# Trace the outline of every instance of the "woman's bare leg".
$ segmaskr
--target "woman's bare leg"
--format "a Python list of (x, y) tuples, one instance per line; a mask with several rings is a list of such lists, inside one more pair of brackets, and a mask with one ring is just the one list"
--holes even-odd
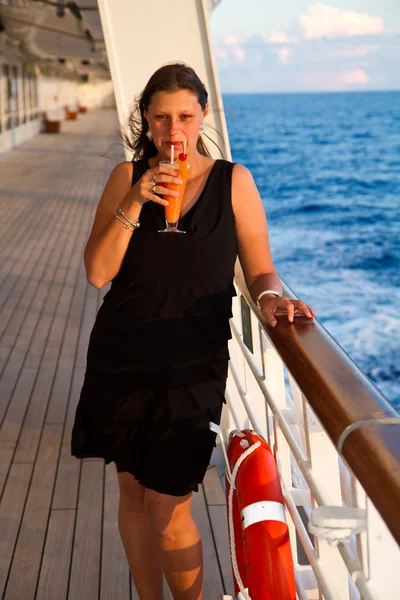
[(118, 517), (119, 530), (126, 554), (131, 574), (141, 600), (163, 600), (162, 585), (162, 574), (161, 563), (158, 546), (158, 542), (151, 528), (145, 510), (145, 488), (135, 480), (131, 474), (124, 472), (118, 474), (118, 478), (120, 490), (120, 499)]
[(200, 535), (191, 515), (191, 494), (183, 497), (169, 496), (146, 488), (145, 497), (145, 505), (151, 526), (156, 536), (161, 553), (161, 559), (163, 571), (173, 596), (174, 600), (201, 600), (203, 585), (203, 555)]

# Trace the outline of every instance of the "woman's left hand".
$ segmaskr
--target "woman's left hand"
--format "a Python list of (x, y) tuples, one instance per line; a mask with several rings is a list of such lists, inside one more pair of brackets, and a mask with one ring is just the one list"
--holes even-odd
[(285, 315), (287, 314), (289, 322), (293, 322), (295, 314), (301, 314), (310, 319), (312, 319), (316, 314), (314, 310), (309, 305), (302, 301), (283, 296), (284, 297), (278, 297), (270, 295), (265, 295), (260, 299), (261, 311), (264, 317), (270, 326), (275, 327), (277, 323), (276, 316)]

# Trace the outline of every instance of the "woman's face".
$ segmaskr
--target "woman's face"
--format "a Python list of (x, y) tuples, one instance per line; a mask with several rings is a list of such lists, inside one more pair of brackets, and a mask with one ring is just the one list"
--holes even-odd
[(157, 92), (152, 96), (150, 105), (144, 115), (148, 122), (153, 137), (153, 141), (160, 155), (160, 159), (164, 158), (170, 159), (172, 146), (174, 146), (174, 156), (177, 157), (183, 150), (183, 143), (186, 139), (186, 152), (189, 156), (196, 152), (196, 145), (200, 132), (200, 128), (208, 110), (203, 110), (198, 101), (197, 96), (188, 90), (180, 90), (175, 92)]

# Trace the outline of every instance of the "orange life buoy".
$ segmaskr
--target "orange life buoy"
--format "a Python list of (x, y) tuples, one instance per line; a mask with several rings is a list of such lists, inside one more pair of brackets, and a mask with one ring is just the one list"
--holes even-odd
[[(255, 444), (257, 448), (246, 457), (238, 468), (234, 484), (235, 488), (232, 499), (233, 534), (236, 552), (230, 554), (236, 554), (237, 569), (245, 589), (251, 600), (295, 600), (296, 593), (293, 562), (281, 488), (275, 460), (268, 444), (251, 430), (232, 431), (228, 452), (228, 458), (232, 472), (243, 454)], [(234, 569), (235, 598), (246, 598), (240, 592)], [(228, 501), (231, 483), (227, 480), (226, 492)], [(230, 538), (231, 529), (229, 524)]]

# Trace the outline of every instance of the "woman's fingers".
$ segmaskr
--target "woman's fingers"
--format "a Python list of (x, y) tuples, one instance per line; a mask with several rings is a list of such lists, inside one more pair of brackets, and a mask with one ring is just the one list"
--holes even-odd
[(149, 194), (149, 199), (154, 202), (160, 204), (164, 206), (168, 206), (169, 205), (169, 201), (164, 197), (167, 195), (173, 197), (175, 197), (176, 194), (172, 191), (162, 187), (163, 186), (155, 186), (154, 190), (152, 189)]
[(262, 312), (268, 323), (274, 327), (277, 323), (276, 316), (287, 316), (290, 323), (294, 321), (295, 314), (303, 314), (309, 318), (313, 318), (316, 313), (309, 305), (302, 301), (291, 299), (287, 297), (278, 298), (276, 297), (271, 297), (268, 301), (264, 303)]
[(153, 184), (151, 188), (151, 194), (165, 195), (175, 197), (179, 196), (179, 192), (175, 190), (170, 189), (159, 184), (155, 185)]
[(262, 312), (264, 317), (269, 325), (273, 327), (275, 327), (277, 323), (277, 321), (274, 315), (274, 313), (273, 309), (263, 308)]
[(167, 183), (178, 185), (183, 182), (179, 177), (179, 171), (164, 165), (163, 166), (148, 170), (146, 174), (142, 179), (141, 196), (145, 201), (149, 201), (149, 200), (167, 207), (169, 203), (165, 196), (175, 197), (179, 196), (179, 192), (166, 186)]
[(295, 307), (292, 302), (288, 297), (283, 297), (279, 298), (274, 298), (274, 302), (272, 301), (268, 304), (272, 304), (271, 309), (274, 315), (279, 316), (287, 315), (290, 322), (293, 322), (295, 311)]
[(166, 164), (161, 166), (156, 166), (153, 170), (149, 170), (149, 173), (151, 173), (151, 178), (152, 182), (156, 181), (157, 184), (164, 183), (171, 183), (177, 185), (182, 184), (183, 182), (179, 175), (179, 171), (177, 169), (169, 167)]
[[(182, 179), (178, 176), (173, 176), (161, 173), (155, 175), (155, 179), (157, 183), (157, 184), (164, 183), (171, 183), (177, 185), (181, 184), (183, 183)], [(179, 174), (177, 170), (176, 173), (178, 173)]]
[(163, 192), (159, 192), (157, 191), (153, 194), (151, 191), (149, 194), (148, 199), (153, 202), (157, 203), (163, 206), (168, 206), (169, 204), (169, 202), (162, 197), (156, 194), (160, 194)]
[[(267, 301), (263, 303), (262, 311), (263, 315), (269, 324), (274, 328), (277, 323), (275, 316), (288, 315), (289, 320), (293, 321), (294, 312), (294, 308), (292, 304), (292, 309), (289, 308), (290, 302), (287, 298), (281, 297), (283, 298), (273, 297), (267, 299)], [(292, 318), (290, 318), (290, 310), (292, 310)]]
[(316, 314), (314, 310), (306, 303), (304, 301), (296, 300), (291, 300), (291, 301), (295, 307), (296, 311), (296, 312), (300, 312), (306, 316), (310, 318), (312, 318)]
[(179, 170), (173, 167), (171, 167), (167, 165), (159, 165), (150, 171), (156, 174), (166, 174), (172, 177), (178, 177), (179, 175)]
[(287, 315), (290, 321), (293, 321), (295, 309), (288, 298), (284, 297), (279, 298), (277, 297), (270, 300), (267, 304), (267, 311), (269, 308), (274, 316), (285, 316)]
[(140, 188), (140, 197), (143, 203), (150, 201), (166, 206), (168, 205), (168, 201), (164, 200), (164, 198), (160, 195), (164, 193), (161, 186), (157, 186), (152, 182), (150, 187), (149, 182), (143, 182)]

